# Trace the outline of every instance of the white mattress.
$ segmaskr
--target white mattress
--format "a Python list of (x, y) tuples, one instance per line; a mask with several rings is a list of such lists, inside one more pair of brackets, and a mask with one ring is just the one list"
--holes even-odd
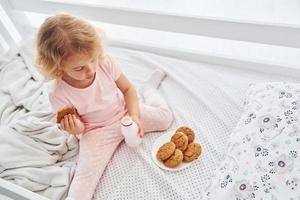
[[(189, 126), (194, 129), (200, 142), (204, 149), (201, 157), (188, 168), (181, 171), (173, 172), (161, 170), (151, 161), (151, 148), (156, 138), (165, 133), (163, 132), (157, 132), (149, 133), (144, 137), (143, 144), (137, 149), (133, 149), (126, 146), (123, 142), (116, 151), (112, 159), (100, 180), (94, 195), (94, 200), (103, 199), (180, 199), (197, 199), (204, 190), (215, 168), (218, 161), (222, 158), (226, 148), (226, 143), (229, 136), (240, 116), (242, 110), (243, 96), (250, 82), (279, 80), (292, 81), (299, 81), (299, 79), (272, 74), (261, 73), (252, 71), (221, 66), (217, 66), (201, 63), (197, 63), (165, 57), (143, 52), (114, 47), (110, 47), (108, 51), (121, 65), (122, 70), (129, 78), (133, 82), (136, 87), (157, 67), (161, 68), (167, 72), (167, 77), (163, 82), (159, 90), (171, 107), (175, 116), (175, 120), (171, 127), (167, 132), (173, 132), (181, 125)], [(29, 59), (32, 62), (34, 58), (27, 58), (27, 64)]]
[(186, 125), (192, 127), (196, 132), (204, 151), (201, 157), (188, 168), (184, 170), (176, 172), (164, 171), (155, 166), (150, 157), (151, 148), (154, 141), (164, 132), (156, 132), (147, 134), (144, 139), (143, 144), (138, 150), (131, 149), (122, 143), (109, 164), (98, 185), (93, 199), (197, 199), (207, 184), (216, 166), (217, 162), (221, 159), (226, 148), (227, 139), (239, 118), (242, 110), (243, 96), (250, 82), (261, 81), (283, 80), (288, 81), (299, 81), (294, 78), (239, 69), (221, 66), (217, 66), (201, 63), (195, 63), (156, 55), (148, 53), (118, 48), (109, 48), (109, 53), (118, 60), (121, 65), (124, 72), (137, 87), (142, 80), (157, 67), (164, 69), (169, 74), (162, 84), (159, 90), (171, 107), (175, 115), (175, 120), (172, 126), (167, 132), (172, 132), (182, 125)]

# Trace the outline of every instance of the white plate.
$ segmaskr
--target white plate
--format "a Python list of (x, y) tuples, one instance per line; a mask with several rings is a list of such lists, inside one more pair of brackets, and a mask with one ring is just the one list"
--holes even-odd
[[(172, 131), (171, 133), (167, 133), (162, 135), (158, 138), (157, 138), (152, 146), (152, 150), (151, 155), (153, 162), (159, 167), (165, 170), (172, 171), (176, 171), (184, 169), (190, 166), (193, 162), (187, 163), (183, 162), (178, 166), (175, 168), (169, 168), (164, 165), (163, 162), (159, 161), (156, 157), (157, 152), (160, 147), (164, 144), (171, 141), (171, 137), (172, 137), (174, 133)], [(196, 137), (194, 141), (197, 142), (197, 141)]]

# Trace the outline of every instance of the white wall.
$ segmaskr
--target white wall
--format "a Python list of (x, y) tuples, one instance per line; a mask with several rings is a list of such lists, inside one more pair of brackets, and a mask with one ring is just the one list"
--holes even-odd
[[(245, 60), (256, 61), (266, 63), (272, 63), (284, 66), (287, 65), (300, 68), (300, 49), (278, 46), (274, 46), (262, 44), (222, 39), (176, 33), (123, 26), (97, 22), (92, 22), (104, 29), (110, 41), (121, 41), (137, 44), (143, 44), (151, 46), (160, 46), (175, 50), (177, 49), (189, 52), (197, 52), (219, 56), (239, 58)], [(262, 23), (275, 23), (300, 25), (300, 0), (206, 0), (191, 0), (187, 1), (177, 0), (154, 0), (150, 1), (142, 0), (112, 0), (108, 1), (100, 0), (91, 0), (87, 1), (79, 0), (56, 0), (64, 2), (80, 2), (110, 6), (114, 6), (155, 11), (160, 11), (181, 14), (202, 16), (241, 20), (256, 21)], [(28, 12), (26, 13), (29, 18), (30, 25), (35, 28), (39, 27), (46, 15), (37, 14)], [(19, 37), (15, 34), (14, 38), (17, 42)]]

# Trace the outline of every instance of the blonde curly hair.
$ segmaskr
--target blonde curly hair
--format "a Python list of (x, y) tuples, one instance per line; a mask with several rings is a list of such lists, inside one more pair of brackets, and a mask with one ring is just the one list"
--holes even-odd
[(72, 54), (75, 53), (85, 54), (91, 56), (103, 56), (103, 32), (99, 29), (94, 28), (91, 24), (84, 20), (69, 14), (62, 13), (47, 18), (41, 26), (38, 32), (37, 37), (37, 56), (36, 63), (39, 70), (45, 77), (46, 80), (56, 80), (61, 78), (62, 74), (62, 61)]

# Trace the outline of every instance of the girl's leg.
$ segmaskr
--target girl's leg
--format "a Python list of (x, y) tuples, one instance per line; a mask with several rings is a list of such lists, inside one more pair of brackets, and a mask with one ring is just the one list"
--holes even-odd
[(141, 104), (140, 107), (141, 120), (144, 128), (145, 133), (147, 132), (158, 131), (162, 131), (167, 129), (170, 127), (173, 120), (173, 115), (171, 110), (166, 103), (163, 98), (159, 95), (157, 91), (153, 90), (147, 93), (147, 96), (144, 96), (145, 100), (145, 103)]
[(88, 200), (92, 199), (94, 193), (97, 185), (102, 175), (114, 152), (123, 138), (120, 132), (120, 123), (116, 123), (110, 126), (93, 130), (87, 133), (82, 136), (79, 142), (80, 147), (79, 154), (78, 162), (75, 174), (72, 182), (70, 187), (68, 197), (69, 197), (75, 200)]
[(157, 88), (165, 76), (165, 73), (162, 71), (156, 70), (145, 83), (141, 90), (141, 93), (144, 99), (144, 101), (140, 106), (141, 118), (144, 128), (144, 132), (160, 131), (165, 130), (169, 128), (173, 120), (173, 115), (171, 110), (165, 101), (158, 93)]

